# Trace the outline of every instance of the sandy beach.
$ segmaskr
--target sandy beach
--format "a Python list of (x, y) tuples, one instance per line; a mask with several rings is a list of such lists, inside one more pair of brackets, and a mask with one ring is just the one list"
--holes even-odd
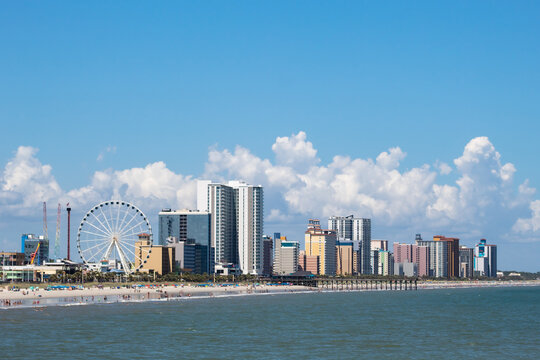
[[(46, 286), (30, 289), (8, 290), (8, 286), (0, 287), (0, 308), (5, 309), (12, 308), (66, 305), (76, 305), (123, 302), (158, 301), (169, 301), (190, 298), (236, 296), (266, 294), (299, 293), (329, 291), (400, 291), (385, 289), (336, 289), (332, 290), (302, 286), (284, 285), (262, 285), (210, 284), (202, 286), (190, 284), (154, 284), (150, 285), (141, 285), (95, 286), (83, 287), (78, 285), (73, 288), (46, 290)], [(524, 286), (540, 286), (540, 280), (522, 281), (495, 281), (418, 281), (418, 290), (423, 290), (449, 288), (474, 288)]]
[(0, 308), (76, 304), (106, 303), (136, 301), (170, 300), (195, 297), (213, 297), (239, 295), (316, 291), (317, 289), (300, 286), (281, 285), (277, 286), (269, 285), (231, 285), (227, 286), (219, 285), (202, 286), (181, 284), (174, 285), (149, 285), (125, 287), (120, 285), (115, 287), (108, 286), (100, 287), (95, 286), (87, 287), (76, 286), (76, 288), (47, 290), (43, 287), (31, 289), (21, 289), (17, 291), (9, 290), (7, 286), (0, 290)]

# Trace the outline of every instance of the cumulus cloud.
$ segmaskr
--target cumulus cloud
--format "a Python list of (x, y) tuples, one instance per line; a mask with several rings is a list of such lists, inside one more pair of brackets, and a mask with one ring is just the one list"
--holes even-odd
[(514, 225), (513, 228), (514, 231), (520, 234), (524, 234), (539, 233), (540, 227), (540, 200), (536, 200), (530, 203), (531, 217), (529, 218), (519, 218)]
[(0, 180), (0, 212), (15, 215), (25, 215), (34, 214), (40, 210), (41, 202), (47, 201), (64, 203), (68, 201), (74, 206), (83, 208), (108, 199), (121, 199), (134, 202), (150, 210), (154, 210), (163, 207), (189, 208), (195, 206), (195, 200), (196, 192), (194, 179), (190, 176), (185, 176), (172, 172), (162, 161), (149, 164), (143, 168), (135, 168), (123, 170), (116, 170), (96, 171), (93, 176), (89, 185), (83, 187), (65, 191), (61, 188), (52, 174), (52, 169), (50, 165), (43, 165), (36, 156), (38, 150), (32, 147), (20, 146), (13, 159), (6, 164), (4, 171)]
[(56, 180), (52, 174), (52, 167), (49, 165), (43, 165), (36, 157), (38, 149), (28, 146), (20, 146), (17, 150), (13, 159), (6, 164), (4, 171), (0, 180), (0, 213), (7, 213), (25, 215), (30, 213), (32, 208), (39, 207), (40, 202), (58, 197), (62, 192), (60, 187)]
[(512, 163), (503, 163), (501, 156), (487, 137), (476, 137), (467, 143), (462, 154), (453, 161), (458, 178), (453, 184), (439, 183), (437, 177), (454, 171), (445, 162), (436, 162), (433, 167), (426, 164), (407, 170), (400, 170), (400, 163), (407, 155), (398, 146), (382, 152), (373, 160), (336, 155), (330, 164), (320, 165), (320, 160), (316, 156), (317, 152), (304, 132), (288, 137), (278, 137), (272, 148), (276, 156), (275, 162), (257, 157), (246, 149), (238, 147), (233, 154), (227, 150), (212, 150), (206, 172), (215, 177), (244, 178), (265, 185), (265, 191), (271, 193), (276, 208), (270, 211), (269, 218), (278, 219), (282, 214), (312, 216), (327, 216), (353, 213), (359, 216), (373, 217), (378, 223), (396, 227), (405, 227), (438, 231), (442, 228), (450, 228), (458, 232), (477, 235), (494, 225), (511, 227), (518, 214), (531, 203), (535, 190), (526, 182), (516, 187), (513, 182), (515, 167)]
[(95, 173), (89, 186), (69, 191), (66, 195), (76, 204), (82, 204), (94, 203), (108, 199), (121, 199), (135, 202), (142, 207), (154, 210), (162, 207), (185, 208), (193, 208), (195, 204), (196, 184), (191, 176), (185, 176), (175, 173), (168, 168), (164, 162), (159, 161), (148, 165), (143, 168), (137, 168), (115, 171), (111, 170), (99, 171)]
[[(445, 163), (423, 164), (404, 170), (400, 169), (400, 164), (407, 154), (398, 147), (393, 147), (380, 153), (374, 160), (336, 155), (330, 163), (322, 164), (313, 145), (303, 131), (286, 137), (278, 137), (272, 147), (275, 156), (273, 160), (261, 158), (242, 146), (237, 146), (234, 150), (210, 148), (203, 178), (219, 181), (237, 179), (265, 186), (266, 220), (273, 223), (283, 223), (313, 216), (322, 217), (353, 214), (373, 218), (378, 227), (392, 227), (396, 229), (420, 229), (437, 232), (446, 229), (463, 234), (478, 235), (496, 228), (498, 233), (513, 234), (540, 241), (540, 200), (534, 200), (535, 190), (528, 183), (514, 184), (515, 165), (505, 162), (487, 137), (476, 137), (467, 143), (462, 154), (454, 160), (455, 170)], [(196, 176), (175, 173), (160, 161), (133, 169), (96, 171), (87, 186), (69, 190), (62, 190), (53, 176), (51, 167), (43, 164), (36, 158), (37, 148), (20, 147), (14, 157), (6, 166), (1, 179), (0, 212), (17, 209), (19, 214), (42, 201), (64, 198), (82, 208), (113, 197), (131, 201), (152, 212), (164, 207), (181, 208), (194, 208), (196, 201)], [(441, 183), (437, 176), (455, 171), (458, 179), (453, 183)]]
[(276, 164), (290, 167), (298, 171), (303, 172), (321, 161), (317, 158), (317, 150), (314, 149), (312, 142), (306, 141), (307, 135), (305, 132), (301, 131), (297, 134), (293, 134), (289, 137), (277, 137), (275, 142), (272, 147), (272, 149), (276, 157)]

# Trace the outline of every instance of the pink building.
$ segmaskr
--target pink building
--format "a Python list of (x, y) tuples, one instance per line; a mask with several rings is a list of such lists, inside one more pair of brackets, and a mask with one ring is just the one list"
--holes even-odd
[(396, 242), (393, 244), (394, 250), (394, 263), (406, 263), (408, 262), (417, 264), (417, 275), (421, 277), (424, 276), (429, 276), (429, 269), (430, 257), (429, 248), (426, 246), (419, 246), (415, 244), (401, 244)]
[(428, 246), (423, 246), (413, 245), (413, 262), (417, 264), (418, 277), (429, 276), (430, 274), (429, 270), (430, 258), (430, 254)]
[(394, 249), (394, 262), (396, 263), (413, 262), (413, 245), (411, 244), (401, 244), (396, 242), (395, 241), (393, 245)]

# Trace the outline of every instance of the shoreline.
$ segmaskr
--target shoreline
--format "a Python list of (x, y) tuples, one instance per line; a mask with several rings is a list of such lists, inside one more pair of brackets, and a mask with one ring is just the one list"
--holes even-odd
[[(118, 288), (106, 287), (101, 288), (93, 287), (72, 290), (64, 289), (52, 290), (38, 289), (14, 291), (0, 288), (0, 309), (4, 310), (19, 308), (41, 308), (51, 306), (68, 306), (102, 304), (174, 301), (208, 298), (219, 298), (237, 296), (264, 295), (277, 295), (299, 293), (356, 292), (391, 291), (415, 291), (414, 289), (402, 290), (359, 288), (347, 288), (347, 287), (332, 289), (294, 285), (260, 285), (202, 286), (179, 284), (175, 285), (161, 285), (122, 287)], [(522, 281), (462, 281), (458, 282), (448, 281), (424, 281), (418, 282), (418, 290), (508, 287), (523, 287), (540, 286), (540, 280)]]

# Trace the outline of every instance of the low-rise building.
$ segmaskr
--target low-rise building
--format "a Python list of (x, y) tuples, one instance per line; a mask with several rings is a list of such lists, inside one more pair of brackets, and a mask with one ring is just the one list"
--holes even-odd
[(412, 277), (417, 276), (417, 264), (410, 262), (403, 262), (399, 263), (395, 263), (394, 266), (394, 275)]
[(305, 251), (301, 250), (303, 251), (300, 251), (299, 260), (299, 271), (311, 272), (312, 274), (317, 275), (319, 274), (319, 266), (320, 268), (319, 256), (315, 255), (306, 255)]
[(25, 260), (25, 254), (20, 252), (0, 252), (0, 265), (23, 265)]
[[(160, 276), (174, 271), (175, 252), (175, 248), (159, 245), (152, 245), (148, 234), (139, 234), (139, 241), (135, 243), (135, 268), (142, 272), (158, 273)], [(139, 270), (141, 263), (141, 259), (147, 259), (143, 261), (142, 266)]]
[(230, 263), (219, 263), (215, 265), (215, 274), (218, 275), (226, 276), (233, 275), (237, 276), (242, 274), (242, 273), (241, 269), (237, 265)]

